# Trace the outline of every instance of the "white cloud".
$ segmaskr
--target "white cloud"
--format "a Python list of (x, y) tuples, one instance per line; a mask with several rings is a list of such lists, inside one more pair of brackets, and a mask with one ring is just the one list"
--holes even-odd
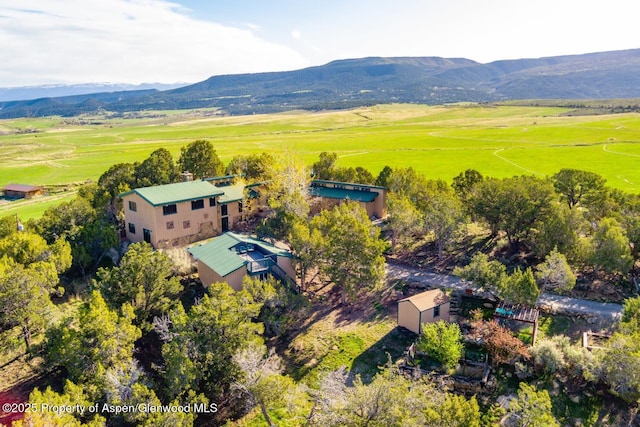
[(302, 36), (301, 32), (299, 30), (295, 29), (291, 32), (291, 36), (295, 39), (300, 39)]
[(97, 2), (82, 0), (32, 0), (26, 7), (23, 0), (3, 0), (0, 6), (0, 50), (4, 59), (0, 62), (0, 81), (3, 86), (13, 86), (52, 83), (119, 82), (137, 83), (156, 82), (199, 81), (218, 74), (292, 69), (309, 65), (305, 59), (292, 49), (262, 40), (254, 35), (251, 30), (243, 30), (194, 19), (187, 16), (181, 6), (162, 0), (102, 0)]
[(253, 31), (256, 32), (258, 32), (262, 30), (262, 27), (259, 25), (251, 23), (247, 23), (248, 28)]

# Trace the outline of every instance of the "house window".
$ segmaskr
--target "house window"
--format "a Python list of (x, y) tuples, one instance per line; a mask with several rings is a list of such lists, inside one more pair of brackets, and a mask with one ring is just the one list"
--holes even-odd
[(169, 215), (176, 214), (177, 212), (177, 206), (176, 204), (173, 204), (169, 205), (163, 206), (163, 215)]
[(440, 315), (440, 306), (435, 306), (434, 309), (434, 317), (439, 317)]
[(223, 216), (227, 216), (228, 214), (228, 207), (225, 203), (225, 205), (221, 205), (221, 215)]
[(240, 214), (243, 210), (243, 202), (241, 201), (239, 202), (238, 203), (238, 212), (240, 212)]
[(168, 230), (173, 229), (174, 229), (174, 221), (169, 221), (166, 223), (166, 227)]
[(183, 221), (183, 228), (186, 229), (190, 228), (190, 220), (187, 220)]
[(128, 223), (128, 229), (129, 233), (134, 234), (136, 233), (135, 224), (131, 223)]
[(136, 202), (132, 201), (129, 201), (128, 203), (129, 209), (130, 211), (137, 212), (137, 206)]
[(209, 206), (212, 207), (216, 206), (216, 199), (214, 198), (209, 198)]
[(200, 200), (195, 200), (191, 202), (191, 206), (192, 210), (204, 209), (204, 199), (198, 199)]

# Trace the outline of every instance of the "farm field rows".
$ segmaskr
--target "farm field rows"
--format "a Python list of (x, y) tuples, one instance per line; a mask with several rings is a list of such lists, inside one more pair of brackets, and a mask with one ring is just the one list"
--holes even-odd
[(74, 183), (95, 180), (114, 163), (141, 161), (157, 148), (165, 146), (177, 159), (181, 147), (196, 139), (211, 140), (223, 162), (228, 162), (234, 155), (263, 152), (295, 153), (311, 164), (322, 151), (338, 152), (338, 166), (364, 166), (376, 174), (386, 165), (394, 167), (412, 167), (429, 177), (449, 181), (464, 169), (473, 168), (488, 176), (503, 177), (522, 174), (551, 175), (564, 167), (585, 169), (603, 175), (610, 186), (631, 192), (640, 191), (640, 114), (626, 114), (589, 116), (561, 116), (568, 109), (548, 107), (455, 105), (451, 106), (383, 105), (351, 110), (312, 113), (296, 112), (267, 115), (224, 117), (187, 112), (158, 113), (145, 118), (130, 119), (93, 117), (80, 120), (56, 118), (7, 120), (0, 121), (0, 186), (12, 182), (40, 185)]

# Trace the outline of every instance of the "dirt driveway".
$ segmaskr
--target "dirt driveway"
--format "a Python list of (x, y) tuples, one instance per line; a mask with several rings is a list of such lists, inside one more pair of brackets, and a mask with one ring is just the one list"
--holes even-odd
[[(590, 315), (602, 318), (604, 320), (616, 321), (621, 318), (622, 310), (622, 305), (613, 303), (606, 303), (543, 293), (538, 300), (538, 306), (547, 308), (556, 313), (571, 315)], [(392, 280), (404, 280), (408, 282), (418, 283), (430, 287), (439, 287), (452, 289), (462, 291), (474, 287), (469, 283), (455, 276), (429, 272), (423, 269), (388, 262), (386, 266), (387, 275), (387, 279)]]

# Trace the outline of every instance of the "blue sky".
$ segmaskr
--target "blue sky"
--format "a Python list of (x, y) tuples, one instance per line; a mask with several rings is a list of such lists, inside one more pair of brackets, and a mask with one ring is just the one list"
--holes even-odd
[(371, 56), (426, 56), (463, 57), (482, 62), (504, 59), (528, 58), (634, 48), (640, 48), (636, 22), (640, 6), (629, 0), (481, 0), (236, 0), (228, 1), (206, 0), (0, 0), (0, 87), (98, 82), (127, 83), (159, 82), (168, 83), (201, 81), (213, 75), (288, 70), (323, 64), (333, 60)]

